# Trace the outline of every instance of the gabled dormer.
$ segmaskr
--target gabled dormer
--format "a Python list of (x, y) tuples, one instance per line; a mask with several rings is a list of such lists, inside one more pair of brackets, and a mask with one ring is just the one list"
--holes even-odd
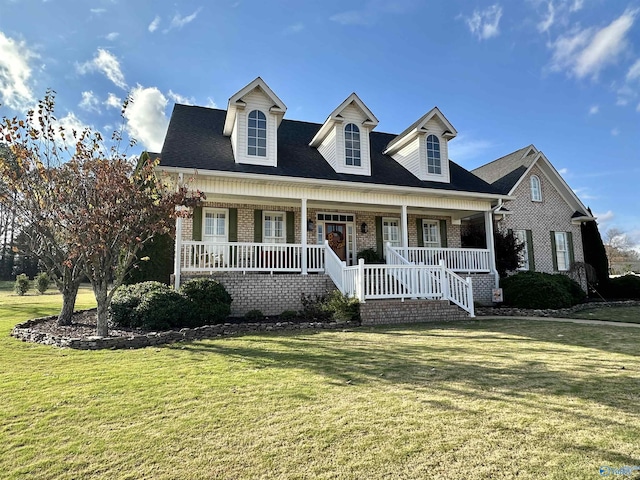
[(448, 155), (448, 141), (458, 135), (456, 130), (436, 106), (390, 142), (383, 153), (390, 156), (421, 180), (448, 183), (450, 182), (450, 177)]
[(371, 175), (371, 167), (369, 133), (379, 124), (378, 120), (356, 94), (354, 92), (332, 112), (312, 140), (309, 145), (316, 148), (337, 173), (345, 173), (359, 175)]
[(270, 166), (277, 166), (277, 130), (286, 111), (285, 105), (260, 77), (258, 77), (230, 98), (228, 104), (223, 133), (226, 137), (230, 135), (235, 163)]

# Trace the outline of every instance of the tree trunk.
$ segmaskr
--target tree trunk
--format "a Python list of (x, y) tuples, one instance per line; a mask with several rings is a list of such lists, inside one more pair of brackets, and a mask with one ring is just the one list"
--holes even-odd
[(96, 335), (101, 336), (108, 336), (108, 309), (109, 305), (108, 298), (108, 284), (106, 280), (93, 283), (94, 294), (97, 302), (97, 324)]
[(66, 282), (69, 284), (64, 284), (61, 292), (63, 297), (63, 302), (62, 309), (57, 320), (57, 324), (60, 326), (70, 325), (72, 321), (72, 316), (75, 308), (75, 304), (79, 287), (79, 282)]

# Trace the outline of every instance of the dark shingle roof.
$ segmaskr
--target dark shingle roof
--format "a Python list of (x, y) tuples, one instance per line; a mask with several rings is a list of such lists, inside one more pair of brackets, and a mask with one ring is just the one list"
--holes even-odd
[(222, 110), (176, 104), (173, 111), (161, 155), (161, 166), (243, 173), (247, 173), (376, 184), (427, 188), (478, 193), (497, 194), (498, 190), (450, 160), (450, 183), (421, 181), (392, 158), (381, 153), (386, 146), (397, 135), (374, 132), (370, 133), (371, 155), (371, 176), (336, 173), (317, 150), (308, 145), (322, 124), (288, 120), (283, 120), (278, 130), (278, 166), (274, 167), (240, 164), (235, 163), (230, 139), (222, 134), (226, 111)]
[[(499, 190), (503, 194), (508, 194), (525, 172), (535, 160), (537, 151), (533, 145), (529, 145), (484, 165), (473, 170), (472, 173), (483, 179)], [(529, 149), (533, 149), (525, 157), (524, 155)]]

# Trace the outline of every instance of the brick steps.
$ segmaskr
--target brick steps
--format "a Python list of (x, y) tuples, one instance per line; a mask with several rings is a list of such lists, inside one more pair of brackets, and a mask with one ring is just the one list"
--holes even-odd
[(390, 300), (368, 300), (364, 303), (360, 305), (360, 312), (361, 320), (363, 325), (375, 325), (409, 323), (421, 323), (446, 321), (467, 320), (470, 318), (467, 312), (445, 300), (429, 300), (411, 299), (403, 300), (392, 299)]

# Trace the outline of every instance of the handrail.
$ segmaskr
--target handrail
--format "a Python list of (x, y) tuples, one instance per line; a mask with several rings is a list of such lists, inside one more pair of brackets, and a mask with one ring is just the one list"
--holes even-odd
[(429, 265), (438, 265), (440, 260), (444, 260), (447, 268), (457, 272), (491, 272), (490, 252), (488, 249), (466, 248), (442, 248), (420, 247), (389, 247), (401, 256), (406, 255), (406, 260), (411, 263)]

